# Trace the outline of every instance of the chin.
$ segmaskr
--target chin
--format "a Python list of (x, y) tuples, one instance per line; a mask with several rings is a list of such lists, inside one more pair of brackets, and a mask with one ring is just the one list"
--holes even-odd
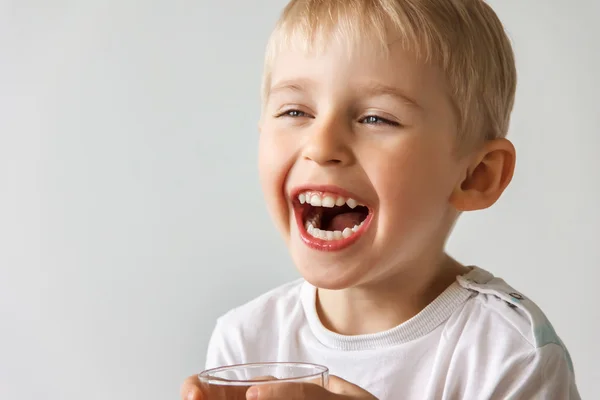
[(316, 260), (312, 257), (293, 257), (296, 267), (304, 279), (309, 283), (317, 288), (329, 290), (342, 290), (358, 286), (364, 280), (366, 273), (365, 266), (352, 263), (347, 263), (332, 260), (329, 262), (322, 260)]

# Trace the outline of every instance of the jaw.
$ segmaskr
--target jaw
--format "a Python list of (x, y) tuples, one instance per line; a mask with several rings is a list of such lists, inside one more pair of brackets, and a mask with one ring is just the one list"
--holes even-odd
[(306, 244), (295, 231), (290, 241), (290, 252), (294, 265), (305, 280), (314, 286), (322, 289), (335, 290), (347, 289), (362, 284), (374, 264), (378, 261), (372, 258), (372, 254), (369, 250), (369, 241), (359, 241), (350, 246), (340, 250), (328, 251), (311, 247)]

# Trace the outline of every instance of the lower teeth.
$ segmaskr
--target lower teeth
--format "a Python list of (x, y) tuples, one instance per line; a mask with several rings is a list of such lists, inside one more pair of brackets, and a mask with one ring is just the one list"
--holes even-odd
[(312, 236), (318, 239), (329, 241), (339, 240), (347, 238), (351, 236), (357, 232), (363, 225), (364, 221), (358, 225), (356, 225), (352, 228), (347, 228), (342, 231), (331, 231), (323, 230), (314, 227), (313, 223), (310, 220), (305, 226), (308, 233)]

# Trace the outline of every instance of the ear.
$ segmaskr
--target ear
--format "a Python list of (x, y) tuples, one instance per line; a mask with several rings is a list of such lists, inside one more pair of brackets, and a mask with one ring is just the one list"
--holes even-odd
[(470, 211), (488, 208), (498, 200), (512, 179), (514, 171), (516, 158), (516, 152), (512, 143), (506, 139), (497, 139), (486, 142), (483, 146), (474, 156), (468, 167), (464, 178), (458, 184), (451, 196), (450, 203), (459, 211)]

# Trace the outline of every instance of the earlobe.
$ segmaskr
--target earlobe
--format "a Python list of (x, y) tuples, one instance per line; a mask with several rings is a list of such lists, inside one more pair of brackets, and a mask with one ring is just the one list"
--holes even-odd
[(500, 197), (512, 179), (514, 171), (516, 158), (516, 152), (512, 143), (506, 139), (497, 139), (487, 142), (475, 156), (465, 172), (465, 176), (457, 185), (450, 199), (450, 203), (459, 211), (473, 211), (487, 208), (494, 204)]

